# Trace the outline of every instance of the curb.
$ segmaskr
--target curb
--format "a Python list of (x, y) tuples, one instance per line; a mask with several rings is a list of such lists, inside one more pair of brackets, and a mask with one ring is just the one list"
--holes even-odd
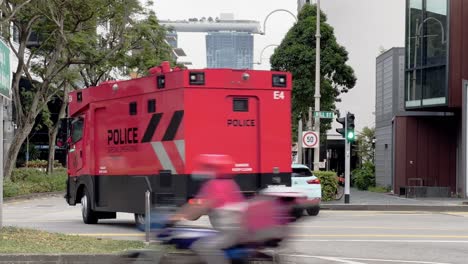
[(106, 264), (117, 263), (123, 263), (118, 255), (112, 254), (97, 254), (93, 255), (75, 254), (61, 254), (63, 255), (55, 254), (0, 254), (0, 264), (28, 264), (37, 263), (60, 264), (70, 264), (74, 263), (79, 264), (93, 264), (102, 263)]
[[(65, 254), (61, 255), (57, 254), (0, 254), (0, 264), (31, 264), (36, 263), (59, 264), (111, 264), (150, 263), (157, 263), (161, 260), (163, 260), (157, 252), (146, 250), (140, 251), (132, 251), (121, 254), (96, 254), (92, 255), (78, 254)], [(192, 264), (199, 264), (198, 258), (193, 258), (192, 254), (177, 253), (173, 252), (165, 254), (163, 258), (173, 255), (177, 255), (181, 256), (181, 263)], [(248, 263), (263, 264), (271, 264), (271, 261), (253, 260)]]
[(388, 205), (384, 204), (376, 205), (354, 204), (322, 204), (321, 207), (322, 210), (358, 210), (381, 211), (417, 211), (440, 212), (468, 212), (468, 205), (447, 205), (449, 206), (443, 205)]
[(62, 196), (66, 194), (65, 193), (64, 191), (59, 191), (55, 192), (39, 193), (36, 193), (24, 195), (12, 197), (7, 197), (3, 198), (3, 201), (6, 203), (21, 200), (28, 200), (37, 198), (53, 196), (62, 195)]

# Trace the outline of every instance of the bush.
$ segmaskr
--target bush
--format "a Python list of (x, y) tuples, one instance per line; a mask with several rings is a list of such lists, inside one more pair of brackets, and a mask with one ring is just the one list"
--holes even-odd
[(336, 172), (330, 171), (314, 171), (313, 174), (319, 178), (321, 183), (322, 191), (322, 201), (328, 201), (333, 200), (338, 186), (337, 176)]
[[(28, 168), (39, 168), (46, 169), (47, 167), (48, 161), (46, 160), (32, 160), (27, 163)], [(54, 160), (53, 164), (54, 168), (61, 168), (63, 167), (61, 163), (57, 160)], [(26, 166), (26, 164), (23, 165)]]
[(382, 193), (387, 193), (391, 191), (391, 188), (389, 187), (378, 186), (374, 187), (371, 186), (367, 189), (371, 192)]
[(365, 162), (360, 168), (353, 171), (353, 182), (356, 187), (360, 190), (368, 190), (369, 187), (375, 187), (376, 182), (375, 181), (375, 165), (369, 162)]
[(48, 175), (43, 171), (37, 169), (31, 168), (22, 168), (13, 170), (12, 175), (10, 179), (4, 181), (4, 197), (12, 197), (29, 194), (35, 193), (39, 193), (61, 191), (65, 191), (66, 185), (67, 174), (66, 169), (56, 169), (52, 175)]

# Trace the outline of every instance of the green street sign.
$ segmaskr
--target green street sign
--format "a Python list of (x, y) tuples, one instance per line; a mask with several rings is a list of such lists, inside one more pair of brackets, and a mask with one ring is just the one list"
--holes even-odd
[(1, 40), (0, 41), (0, 95), (9, 98), (11, 97), (11, 80), (10, 59), (10, 50), (8, 46)]
[(314, 117), (318, 117), (322, 119), (333, 119), (334, 117), (334, 112), (328, 111), (321, 111), (319, 112), (314, 112)]

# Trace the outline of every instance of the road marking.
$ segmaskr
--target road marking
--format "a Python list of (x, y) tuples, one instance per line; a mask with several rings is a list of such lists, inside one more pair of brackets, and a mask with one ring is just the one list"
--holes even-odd
[(412, 227), (395, 227), (373, 226), (361, 226), (363, 227), (355, 226), (332, 226), (312, 225), (294, 225), (291, 227), (298, 228), (314, 228), (335, 229), (369, 229), (390, 230), (430, 230), (451, 231), (467, 231), (468, 233), (468, 228), (459, 229), (451, 228), (434, 228)]
[(366, 264), (363, 262), (355, 262), (358, 261), (369, 261), (380, 262), (401, 263), (425, 264), (452, 264), (450, 263), (435, 262), (419, 261), (401, 260), (379, 259), (354, 258), (342, 257), (317, 256), (307, 255), (285, 254), (278, 254), (281, 256), (291, 257), (308, 258), (313, 258), (327, 260), (335, 261), (337, 262), (351, 264)]
[(87, 236), (104, 237), (143, 237), (146, 235), (143, 233), (73, 233), (75, 234), (70, 234), (68, 235), (77, 236)]
[(464, 243), (468, 244), (468, 240), (382, 240), (370, 239), (366, 240), (360, 239), (362, 240), (350, 239), (290, 239), (287, 241), (296, 242), (367, 242), (376, 243), (374, 242), (381, 243)]
[(303, 235), (297, 234), (290, 236), (293, 237), (373, 237), (380, 238), (378, 237), (399, 238), (461, 238), (468, 239), (468, 235), (434, 235), (402, 234), (316, 234), (312, 235), (306, 234)]
[[(467, 239), (468, 235), (463, 235), (459, 236), (455, 235), (403, 235), (381, 234), (346, 234), (342, 235), (332, 234), (320, 234), (318, 235), (291, 235), (291, 241), (299, 242), (326, 241), (330, 241), (357, 242), (396, 242), (403, 243), (401, 242), (424, 243), (434, 243), (438, 242), (443, 243), (453, 243), (457, 242), (462, 243), (468, 243), (468, 241), (464, 240), (453, 241), (451, 240), (374, 240), (370, 239), (366, 240), (327, 240), (313, 239), (309, 240), (305, 239), (295, 239), (293, 238), (312, 237), (310, 238), (317, 237), (317, 238), (324, 237), (335, 237), (339, 238), (346, 237), (366, 237), (373, 238), (371, 237), (380, 238), (445, 238), (454, 238)], [(145, 235), (144, 233), (73, 233), (69, 235), (85, 236), (108, 237), (141, 237)]]

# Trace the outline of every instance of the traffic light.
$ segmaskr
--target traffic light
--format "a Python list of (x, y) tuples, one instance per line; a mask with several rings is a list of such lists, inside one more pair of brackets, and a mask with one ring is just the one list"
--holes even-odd
[(346, 118), (344, 117), (340, 117), (342, 118), (337, 118), (336, 121), (341, 124), (342, 124), (343, 127), (341, 128), (337, 128), (336, 131), (344, 137), (342, 138), (346, 138), (345, 133), (346, 135)]
[(354, 114), (348, 112), (346, 118), (346, 137), (347, 141), (351, 143), (354, 142), (355, 138), (355, 123), (354, 125), (355, 118)]

